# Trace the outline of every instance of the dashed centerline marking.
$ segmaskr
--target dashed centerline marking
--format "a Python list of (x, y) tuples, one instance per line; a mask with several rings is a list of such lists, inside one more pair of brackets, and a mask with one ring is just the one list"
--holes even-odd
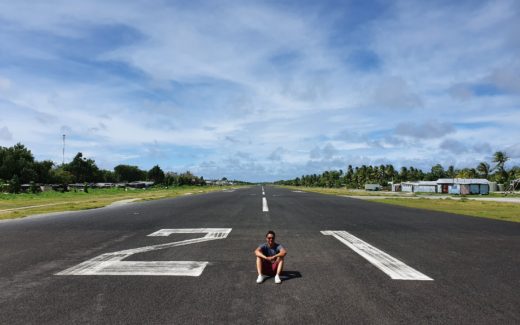
[(268, 209), (267, 200), (264, 196), (262, 199), (262, 210), (263, 212), (267, 212), (269, 211)]
[(324, 235), (331, 235), (350, 248), (385, 273), (395, 280), (408, 280), (433, 281), (433, 279), (412, 268), (404, 263), (382, 251), (345, 231), (320, 231)]

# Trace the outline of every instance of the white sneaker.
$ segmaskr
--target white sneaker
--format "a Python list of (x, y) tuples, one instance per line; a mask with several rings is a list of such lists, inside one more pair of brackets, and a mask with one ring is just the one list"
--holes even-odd
[(276, 275), (275, 278), (275, 282), (276, 284), (280, 284), (282, 281), (279, 276), (280, 275)]
[(260, 275), (257, 277), (256, 283), (261, 284), (267, 277), (268, 276)]

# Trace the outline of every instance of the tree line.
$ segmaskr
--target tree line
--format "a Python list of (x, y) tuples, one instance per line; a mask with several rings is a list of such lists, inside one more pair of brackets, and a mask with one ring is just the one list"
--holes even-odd
[(474, 168), (469, 168), (457, 169), (450, 165), (446, 170), (440, 163), (432, 167), (429, 172), (425, 172), (420, 169), (412, 167), (402, 167), (398, 170), (391, 164), (375, 166), (369, 165), (356, 166), (348, 165), (346, 171), (340, 170), (325, 171), (321, 174), (304, 175), (294, 179), (277, 181), (275, 184), (283, 185), (323, 187), (336, 188), (342, 187), (353, 188), (364, 188), (365, 184), (370, 183), (379, 184), (386, 187), (390, 182), (420, 181), (418, 180), (435, 181), (440, 178), (483, 178), (500, 183), (507, 183), (512, 180), (520, 178), (520, 166), (515, 166), (506, 170), (505, 163), (510, 159), (506, 153), (502, 151), (497, 151), (493, 156), (493, 166), (486, 162), (481, 162)]
[(168, 186), (197, 185), (205, 185), (205, 180), (201, 177), (196, 176), (188, 171), (183, 173), (165, 172), (157, 165), (146, 171), (134, 166), (121, 164), (116, 166), (113, 170), (105, 170), (98, 167), (93, 159), (84, 157), (82, 153), (78, 152), (71, 162), (59, 165), (49, 160), (37, 161), (29, 149), (19, 143), (11, 147), (0, 147), (0, 184), (8, 184), (9, 191), (18, 193), (21, 184), (60, 184), (83, 183), (96, 183), (101, 182), (112, 183), (140, 181), (150, 181)]

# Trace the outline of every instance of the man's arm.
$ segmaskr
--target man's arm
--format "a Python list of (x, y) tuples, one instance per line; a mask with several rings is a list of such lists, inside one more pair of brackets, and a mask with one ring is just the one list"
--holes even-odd
[(262, 253), (261, 248), (262, 247), (258, 247), (254, 252), (256, 256), (261, 258), (265, 260), (269, 259)]
[(287, 253), (287, 250), (286, 249), (282, 247), (279, 252), (275, 255), (274, 254), (273, 258), (281, 257), (285, 257)]

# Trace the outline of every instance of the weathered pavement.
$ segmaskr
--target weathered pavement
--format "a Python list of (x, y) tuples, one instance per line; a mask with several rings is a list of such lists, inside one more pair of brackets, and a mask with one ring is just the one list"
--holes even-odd
[[(181, 197), (55, 216), (16, 220), (0, 223), (0, 324), (88, 324), (270, 323), (520, 323), (520, 224), (397, 207), (347, 198), (297, 192), (265, 186), (265, 196), (259, 186), (248, 189)], [(268, 228), (276, 231), (278, 240), (288, 249), (286, 280), (279, 286), (271, 279), (257, 286), (253, 251), (263, 240)], [(376, 248), (433, 280), (395, 280), (335, 237), (320, 233), (327, 230), (344, 231), (355, 238), (351, 245), (382, 259)], [(101, 255), (120, 251), (127, 252), (119, 268), (112, 266), (115, 275), (55, 275)], [(204, 228), (232, 229), (225, 238), (140, 252), (138, 248), (198, 238), (205, 235), (176, 233), (166, 236), (147, 236), (162, 229), (179, 229)], [(129, 275), (138, 270), (165, 272), (160, 266), (169, 265), (167, 261), (209, 262), (199, 276)], [(108, 264), (93, 264), (92, 273), (110, 269)], [(263, 212), (262, 197), (266, 198), (267, 212)], [(156, 262), (153, 267), (141, 261)]]

